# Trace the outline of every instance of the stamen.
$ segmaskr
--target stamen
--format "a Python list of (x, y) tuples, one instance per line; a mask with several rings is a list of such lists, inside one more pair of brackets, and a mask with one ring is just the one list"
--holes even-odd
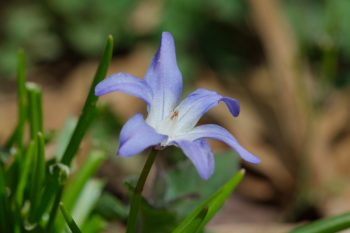
[(174, 111), (173, 113), (172, 111), (172, 114), (170, 118), (172, 120), (178, 119), (177, 118), (179, 114), (179, 112), (178, 111)]

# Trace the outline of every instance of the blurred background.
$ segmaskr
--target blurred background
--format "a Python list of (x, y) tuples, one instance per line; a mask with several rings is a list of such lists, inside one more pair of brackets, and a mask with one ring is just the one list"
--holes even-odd
[[(185, 94), (198, 87), (209, 88), (238, 99), (241, 104), (241, 115), (237, 118), (232, 118), (224, 106), (220, 105), (208, 112), (201, 123), (210, 122), (219, 124), (229, 129), (244, 146), (262, 159), (262, 163), (256, 166), (239, 162), (223, 143), (212, 142), (214, 151), (218, 153), (215, 177), (208, 183), (200, 181), (194, 172), (190, 178), (177, 169), (189, 165), (179, 150), (173, 148), (163, 151), (151, 180), (157, 189), (153, 193), (146, 189), (146, 193), (158, 206), (171, 206), (179, 213), (185, 213), (190, 201), (202, 199), (196, 193), (211, 193), (240, 166), (246, 168), (248, 174), (235, 193), (208, 227), (214, 232), (270, 232), (284, 232), (294, 225), (350, 210), (350, 95), (350, 1), (346, 0), (204, 0), (76, 0), (59, 0), (37, 1), (15, 0), (0, 2), (0, 142), (4, 143), (16, 125), (16, 54), (19, 47), (26, 51), (28, 79), (40, 84), (44, 91), (44, 115), (46, 132), (54, 137), (64, 130), (69, 131), (80, 111), (108, 34), (115, 37), (115, 50), (109, 73), (124, 71), (142, 78), (158, 46), (161, 32), (170, 31), (175, 39), (178, 63), (185, 82)], [(79, 160), (83, 160), (89, 150), (97, 148), (107, 151), (109, 157), (98, 173), (99, 177), (107, 182), (104, 191), (124, 202), (128, 199), (123, 184), (125, 178), (139, 173), (145, 157), (139, 156), (127, 160), (116, 158), (115, 154), (120, 127), (129, 117), (138, 112), (145, 112), (145, 105), (135, 98), (120, 94), (111, 94), (100, 99), (100, 112), (81, 148)], [(111, 217), (108, 225), (124, 228), (118, 219)], [(165, 204), (156, 202), (158, 195), (160, 200), (169, 200)], [(53, 151), (57, 145), (53, 142), (49, 146)], [(177, 201), (180, 197), (188, 201)]]

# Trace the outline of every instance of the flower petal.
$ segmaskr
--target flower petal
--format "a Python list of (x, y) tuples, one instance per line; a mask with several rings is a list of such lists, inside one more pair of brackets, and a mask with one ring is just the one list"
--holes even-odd
[(128, 157), (139, 153), (151, 146), (156, 145), (167, 138), (167, 136), (159, 134), (150, 126), (146, 124), (143, 118), (142, 114), (137, 114), (131, 118), (126, 122), (121, 131), (120, 136), (120, 141), (118, 151), (118, 155)]
[(181, 95), (182, 91), (182, 75), (177, 65), (176, 58), (175, 46), (174, 41), (172, 35), (168, 32), (163, 32), (161, 39), (160, 46), (154, 57), (150, 66), (145, 76), (145, 80), (152, 90), (153, 96), (152, 103), (150, 107), (149, 117), (148, 117), (147, 121), (151, 126), (155, 126), (159, 122), (169, 115), (176, 105)]
[(179, 132), (185, 131), (194, 127), (205, 112), (206, 113), (209, 109), (215, 106), (222, 100), (226, 105), (233, 116), (238, 116), (240, 111), (239, 102), (235, 99), (227, 97), (222, 96), (217, 93), (213, 91), (210, 91), (206, 89), (197, 89), (197, 90), (188, 95), (179, 105), (173, 112), (177, 112), (177, 117), (178, 115), (176, 126), (176, 130)]
[(180, 140), (175, 142), (183, 151), (185, 154), (191, 161), (197, 170), (199, 174), (202, 178), (206, 180), (209, 179), (212, 175), (214, 171), (214, 157), (210, 147), (206, 140), (198, 140), (193, 142), (185, 140)]
[(246, 161), (251, 163), (256, 164), (260, 162), (260, 159), (242, 147), (237, 141), (227, 130), (222, 127), (218, 125), (212, 124), (205, 124), (207, 125), (202, 125), (194, 128), (194, 129), (187, 133), (173, 140), (176, 140), (174, 141), (181, 140), (188, 140), (192, 141), (204, 138), (216, 139), (225, 143), (228, 145), (238, 153), (242, 159)]
[(126, 93), (130, 95), (138, 97), (142, 99), (149, 105), (150, 105), (152, 98), (152, 91), (145, 81), (141, 79), (126, 73), (117, 73), (110, 76), (104, 80), (99, 83), (95, 88), (95, 96), (99, 96), (107, 94), (111, 92), (117, 91)]

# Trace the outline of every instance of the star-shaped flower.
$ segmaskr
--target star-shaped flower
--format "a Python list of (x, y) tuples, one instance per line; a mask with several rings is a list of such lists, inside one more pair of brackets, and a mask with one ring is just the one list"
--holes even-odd
[(95, 89), (95, 95), (99, 96), (116, 91), (123, 92), (140, 98), (146, 102), (148, 115), (145, 120), (142, 114), (136, 114), (127, 121), (121, 131), (118, 155), (127, 157), (138, 154), (147, 148), (153, 146), (164, 147), (172, 145), (179, 147), (190, 160), (196, 168), (200, 176), (204, 179), (208, 179), (213, 174), (214, 168), (214, 157), (210, 147), (206, 139), (213, 139), (221, 141), (225, 143), (238, 153), (243, 160), (256, 164), (261, 161), (255, 156), (242, 147), (232, 135), (225, 129), (219, 125), (211, 124), (196, 126), (200, 118), (210, 109), (215, 106), (220, 102), (224, 102), (233, 116), (237, 117), (240, 111), (240, 107), (237, 100), (229, 97), (222, 96), (215, 92), (204, 89), (198, 89), (188, 95), (183, 101), (179, 103), (179, 99), (182, 93), (182, 75), (177, 65), (174, 41), (172, 35), (168, 32), (163, 32), (161, 39), (160, 46), (153, 59), (143, 80), (127, 73), (117, 73), (110, 76), (98, 84)]

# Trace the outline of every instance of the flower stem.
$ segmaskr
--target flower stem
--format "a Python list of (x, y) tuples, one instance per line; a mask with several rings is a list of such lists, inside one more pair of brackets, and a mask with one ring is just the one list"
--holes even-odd
[(142, 171), (140, 175), (135, 189), (132, 195), (130, 211), (127, 223), (127, 233), (135, 233), (136, 231), (136, 225), (139, 208), (140, 207), (141, 195), (146, 180), (152, 166), (154, 162), (158, 151), (154, 149), (152, 149), (146, 161)]

